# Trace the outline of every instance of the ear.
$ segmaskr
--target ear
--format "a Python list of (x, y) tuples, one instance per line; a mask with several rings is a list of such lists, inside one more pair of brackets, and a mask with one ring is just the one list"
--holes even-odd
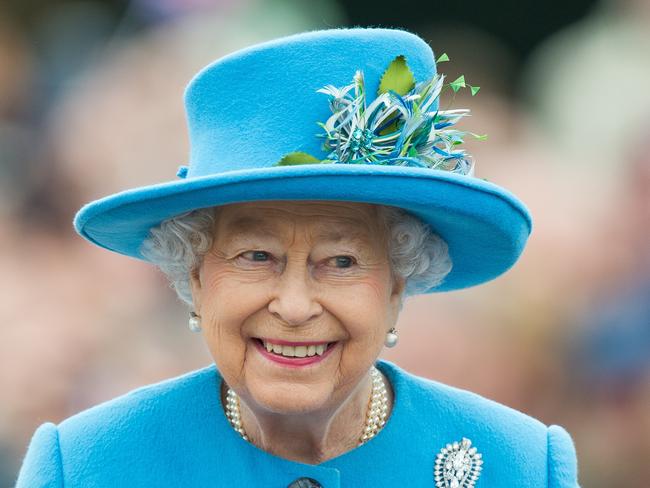
[(401, 310), (403, 305), (403, 295), (405, 288), (406, 282), (405, 278), (399, 276), (395, 276), (393, 280), (393, 286), (390, 299), (392, 305), (396, 308), (398, 314)]
[(396, 298), (394, 297), (399, 297), (404, 291), (406, 282), (405, 278), (404, 278), (400, 276), (396, 276), (393, 280), (393, 286), (391, 294), (391, 300)]
[(192, 298), (194, 307), (194, 311), (198, 313), (201, 307), (201, 296), (202, 286), (200, 276), (200, 268), (195, 268), (190, 271), (189, 276), (189, 281)]

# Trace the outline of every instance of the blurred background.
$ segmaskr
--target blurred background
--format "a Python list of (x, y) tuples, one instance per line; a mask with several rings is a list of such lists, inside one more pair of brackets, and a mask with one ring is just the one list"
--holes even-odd
[(413, 373), (476, 392), (552, 424), (561, 424), (571, 433), (577, 448), (581, 486), (650, 488), (650, 121), (650, 0), (506, 0), (499, 2), (386, 2), (375, 0), (157, 0), (88, 1), (2, 0), (0, 7), (0, 377), (0, 486), (12, 486), (32, 432), (44, 421), (56, 421), (140, 386), (207, 365), (212, 360), (200, 338), (187, 330), (187, 310), (154, 267), (92, 246), (72, 229), (73, 214), (83, 203), (127, 188), (175, 179), (176, 168), (187, 160), (188, 145), (182, 101), (183, 88), (196, 71), (218, 57), (249, 44), (306, 30), (355, 25), (407, 28), (428, 40), (437, 57), (445, 51), (452, 61), (438, 65), (449, 81), (462, 74), (482, 91), (475, 97), (459, 91), (451, 108), (469, 107), (473, 114), (459, 128), (488, 134), (488, 141), (469, 141), (466, 148), (476, 159), (476, 175), (508, 188), (529, 205), (535, 225), (524, 255), (508, 273), (480, 287), (408, 299), (399, 321), (400, 345), (383, 356)]

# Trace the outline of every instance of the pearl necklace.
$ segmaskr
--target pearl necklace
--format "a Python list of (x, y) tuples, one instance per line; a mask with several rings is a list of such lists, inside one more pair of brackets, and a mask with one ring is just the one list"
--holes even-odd
[[(385, 383), (381, 374), (374, 365), (371, 370), (372, 384), (372, 391), (366, 415), (365, 425), (359, 440), (358, 447), (376, 435), (385, 425), (388, 414), (388, 397)], [(246, 433), (243, 428), (238, 396), (232, 389), (228, 388), (226, 398), (226, 415), (231, 425), (245, 440), (250, 441)]]

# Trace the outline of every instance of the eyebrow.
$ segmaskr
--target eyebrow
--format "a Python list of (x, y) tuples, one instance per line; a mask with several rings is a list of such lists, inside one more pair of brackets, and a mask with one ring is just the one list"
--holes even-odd
[[(279, 237), (279, 232), (273, 227), (268, 225), (265, 220), (253, 217), (240, 217), (228, 223), (227, 227), (233, 232), (237, 234), (245, 234), (259, 236), (270, 236)], [(361, 230), (362, 226), (353, 224), (342, 224), (337, 227), (344, 227), (345, 230), (338, 228), (326, 228), (321, 230), (316, 236), (318, 239), (330, 242), (339, 242), (344, 240), (365, 242), (367, 234)]]

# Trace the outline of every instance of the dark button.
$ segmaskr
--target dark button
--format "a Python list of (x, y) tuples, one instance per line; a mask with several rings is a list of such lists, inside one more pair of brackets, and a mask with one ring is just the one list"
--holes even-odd
[(287, 488), (322, 488), (322, 485), (317, 481), (311, 478), (306, 477), (302, 477), (297, 479), (290, 484)]

